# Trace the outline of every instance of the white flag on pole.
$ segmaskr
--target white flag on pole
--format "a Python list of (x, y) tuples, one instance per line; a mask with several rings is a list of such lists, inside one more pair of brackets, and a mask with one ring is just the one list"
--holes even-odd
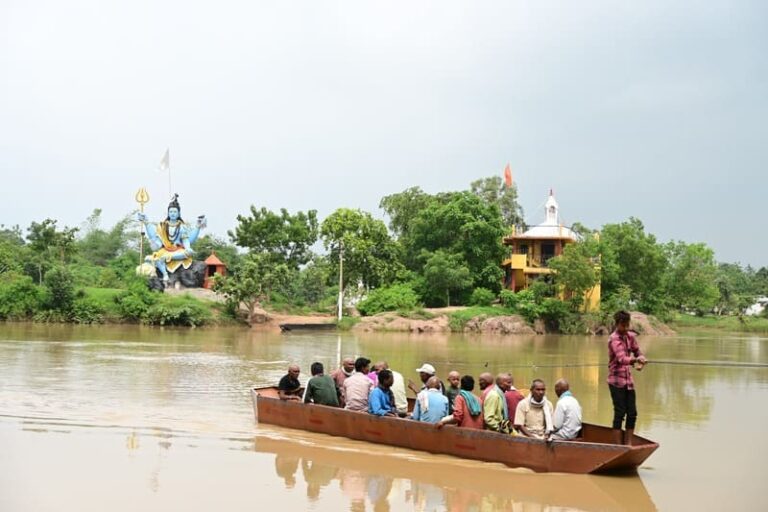
[(169, 171), (170, 167), (170, 164), (169, 149), (166, 149), (166, 151), (164, 155), (159, 164), (158, 169), (160, 171)]

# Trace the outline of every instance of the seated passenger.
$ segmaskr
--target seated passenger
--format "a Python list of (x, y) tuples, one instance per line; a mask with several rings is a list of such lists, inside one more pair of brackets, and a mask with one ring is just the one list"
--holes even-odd
[(582, 411), (579, 403), (569, 390), (569, 383), (564, 379), (559, 379), (555, 385), (555, 391), (558, 397), (558, 401), (554, 411), (553, 422), (553, 431), (550, 437), (553, 440), (571, 440), (577, 438), (582, 428)]
[(481, 401), (484, 401), (489, 392), (494, 389), (494, 380), (492, 374), (487, 372), (483, 372), (485, 373), (480, 374), (478, 381), (479, 388), (481, 392)]
[(363, 357), (358, 357), (355, 362), (355, 373), (345, 379), (343, 383), (342, 394), (345, 405), (345, 409), (353, 411), (364, 412), (368, 411), (370, 391), (373, 389), (373, 383), (367, 375), (369, 373), (371, 360)]
[(394, 397), (391, 388), (394, 379), (391, 371), (386, 369), (381, 369), (378, 375), (378, 386), (371, 391), (369, 398), (369, 405), (368, 412), (378, 416), (397, 416), (396, 409), (394, 403)]
[(507, 383), (505, 394), (508, 410), (510, 414), (513, 420), (518, 405), (525, 397), (514, 385), (514, 380), (511, 374), (507, 373), (504, 376)]
[(391, 371), (393, 378), (393, 383), (390, 388), (394, 397), (394, 403), (399, 417), (403, 418), (407, 416), (408, 410), (408, 403), (405, 384), (403, 375), (397, 371), (390, 369), (387, 361), (383, 361), (383, 368)]
[[(428, 363), (424, 363), (421, 367), (415, 370), (419, 373), (420, 380), (422, 384), (420, 388), (417, 388), (415, 383), (410, 378), (408, 382), (408, 388), (416, 394), (417, 394), (421, 391), (426, 389), (426, 384), (429, 379), (433, 377), (437, 378), (434, 366)], [(441, 393), (445, 395), (445, 388), (442, 382), (438, 378), (438, 388)]]
[(300, 373), (300, 369), (298, 365), (293, 364), (288, 367), (288, 373), (280, 379), (278, 386), (278, 395), (281, 400), (301, 400), (300, 391), (301, 393), (301, 385), (298, 379)]
[(499, 374), (496, 379), (496, 384), (492, 386), (487, 386), (485, 392), (485, 397), (483, 401), (483, 413), (485, 428), (497, 432), (510, 433), (510, 418), (506, 400), (504, 394), (508, 381), (504, 378), (504, 374)]
[(552, 432), (553, 426), (552, 415), (553, 409), (552, 405), (545, 396), (546, 387), (543, 381), (539, 379), (535, 379), (532, 383), (529, 395), (519, 403), (514, 418), (514, 427), (525, 436), (540, 439), (544, 439)]
[(459, 393), (461, 389), (460, 382), (461, 376), (458, 371), (450, 371), (447, 378), (448, 385), (445, 389), (445, 395), (448, 399), (449, 403), (449, 415), (453, 414), (455, 400)]
[(439, 379), (433, 376), (427, 380), (424, 390), (420, 391), (417, 395), (416, 401), (412, 416), (414, 420), (435, 424), (444, 418), (448, 413), (448, 400), (441, 392)]
[(454, 401), (453, 414), (446, 417), (436, 424), (437, 429), (441, 428), (446, 424), (456, 424), (460, 427), (479, 429), (484, 429), (483, 409), (480, 401), (472, 392), (474, 388), (474, 378), (468, 374), (460, 378), (460, 389)]
[(337, 391), (334, 381), (330, 376), (324, 375), (324, 368), (321, 362), (316, 362), (311, 365), (312, 377), (307, 384), (304, 396), (304, 403), (311, 403), (336, 407), (339, 406)]

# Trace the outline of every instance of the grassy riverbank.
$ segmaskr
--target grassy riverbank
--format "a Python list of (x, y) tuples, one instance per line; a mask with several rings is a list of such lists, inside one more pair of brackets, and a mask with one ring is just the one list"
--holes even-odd
[(732, 316), (703, 316), (703, 317), (681, 314), (671, 320), (668, 324), (677, 329), (712, 329), (735, 332), (750, 332), (755, 333), (768, 334), (768, 318), (760, 317)]

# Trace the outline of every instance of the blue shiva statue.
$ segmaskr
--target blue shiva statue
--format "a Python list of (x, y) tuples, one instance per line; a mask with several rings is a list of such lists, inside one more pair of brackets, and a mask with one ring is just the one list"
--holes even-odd
[(208, 224), (204, 215), (199, 216), (194, 227), (190, 227), (181, 217), (181, 211), (178, 201), (178, 194), (174, 194), (172, 201), (168, 205), (166, 219), (156, 224), (150, 222), (144, 213), (138, 213), (138, 220), (144, 224), (151, 248), (154, 252), (146, 257), (145, 261), (154, 265), (160, 273), (164, 284), (168, 286), (169, 274), (174, 272), (180, 267), (187, 269), (192, 265), (194, 252), (191, 246), (197, 239), (201, 230)]

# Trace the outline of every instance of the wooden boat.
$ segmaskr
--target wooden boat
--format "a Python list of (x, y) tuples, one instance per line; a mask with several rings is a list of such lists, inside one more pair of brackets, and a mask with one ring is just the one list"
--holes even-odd
[(303, 331), (311, 330), (312, 331), (322, 331), (337, 330), (337, 324), (333, 323), (283, 323), (278, 325), (282, 332)]
[(611, 444), (611, 428), (584, 423), (581, 437), (574, 441), (555, 441), (549, 442), (518, 436), (511, 436), (494, 432), (448, 426), (438, 431), (433, 425), (392, 417), (382, 417), (325, 406), (304, 404), (298, 401), (284, 401), (279, 399), (276, 387), (253, 388), (252, 397), (256, 421), (291, 428), (439, 454), (446, 454), (468, 459), (501, 463), (511, 467), (526, 467), (538, 472), (558, 472), (584, 474), (634, 471), (658, 448), (658, 444), (635, 434), (631, 446)]

